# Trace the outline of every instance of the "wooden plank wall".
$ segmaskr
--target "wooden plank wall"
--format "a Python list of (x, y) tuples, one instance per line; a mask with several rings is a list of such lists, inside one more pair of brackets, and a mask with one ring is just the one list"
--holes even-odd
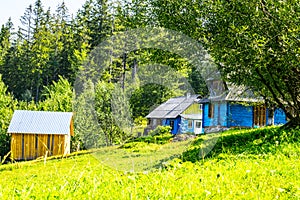
[(11, 150), (13, 159), (18, 160), (29, 160), (44, 156), (47, 154), (47, 156), (58, 155), (63, 155), (67, 152), (69, 152), (69, 150), (65, 148), (70, 146), (65, 142), (69, 142), (66, 139), (67, 135), (49, 134), (12, 134), (11, 146)]
[(21, 160), (22, 158), (22, 134), (11, 134), (11, 155), (13, 159), (17, 160)]

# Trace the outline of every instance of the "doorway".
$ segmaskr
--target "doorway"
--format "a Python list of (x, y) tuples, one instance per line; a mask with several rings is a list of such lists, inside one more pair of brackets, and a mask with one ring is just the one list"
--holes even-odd
[(202, 121), (200, 120), (194, 120), (194, 133), (197, 134), (201, 134), (202, 132)]

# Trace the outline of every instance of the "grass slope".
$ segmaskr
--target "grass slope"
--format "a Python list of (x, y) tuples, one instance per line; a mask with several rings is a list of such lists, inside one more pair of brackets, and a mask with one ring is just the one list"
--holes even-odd
[[(146, 159), (147, 155), (160, 156), (156, 161), (146, 165), (139, 166), (141, 170), (148, 169), (165, 159), (168, 155), (163, 156), (164, 148), (171, 148), (168, 145), (180, 145), (176, 143), (159, 147), (161, 152), (153, 149), (149, 151), (133, 152), (116, 148), (97, 152), (98, 157), (91, 154), (76, 156), (59, 160), (53, 160), (45, 162), (27, 162), (0, 166), (1, 181), (0, 186), (0, 199), (300, 199), (300, 173), (298, 131), (285, 132), (276, 128), (268, 128), (266, 129), (241, 131), (237, 130), (214, 135), (220, 137), (214, 149), (204, 159), (199, 157), (195, 149), (203, 148), (200, 141), (205, 140), (207, 136), (201, 137), (188, 148), (183, 155), (184, 159), (188, 158), (195, 163), (188, 161), (184, 162), (177, 158), (164, 164), (165, 168), (159, 168), (150, 172), (130, 172), (116, 169), (127, 160), (129, 165), (131, 158), (142, 158), (141, 163)], [(112, 159), (105, 163), (104, 159)], [(175, 150), (171, 155), (177, 155)], [(115, 163), (110, 166), (106, 163)], [(123, 165), (119, 169), (124, 169)], [(137, 154), (141, 156), (132, 156)], [(125, 152), (128, 157), (124, 156)]]

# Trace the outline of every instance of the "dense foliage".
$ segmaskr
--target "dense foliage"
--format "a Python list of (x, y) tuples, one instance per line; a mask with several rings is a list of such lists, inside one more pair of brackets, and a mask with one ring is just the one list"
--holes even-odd
[[(91, 52), (109, 37), (129, 29), (154, 25), (156, 20), (151, 17), (149, 8), (144, 0), (125, 2), (121, 4), (116, 4), (109, 1), (87, 0), (80, 10), (72, 17), (65, 4), (58, 5), (56, 10), (45, 9), (41, 0), (36, 0), (34, 4), (30, 5), (24, 10), (24, 14), (21, 18), (21, 27), (15, 27), (10, 20), (0, 28), (0, 73), (6, 86), (18, 109), (61, 111), (76, 111), (75, 124), (76, 137), (73, 138), (72, 149), (83, 149), (124, 142), (132, 132), (133, 120), (140, 120), (156, 105), (175, 95), (183, 94), (177, 88), (177, 83), (171, 88), (153, 84), (139, 85), (138, 79), (133, 86), (124, 84), (124, 80), (130, 78), (126, 73), (132, 72), (133, 79), (140, 66), (150, 62), (164, 64), (175, 70), (190, 82), (196, 93), (203, 94), (207, 92), (205, 84), (198, 71), (189, 64), (187, 60), (173, 53), (153, 48), (141, 49), (131, 52), (122, 52), (119, 57), (112, 58), (107, 70), (103, 72), (100, 82), (85, 83), (86, 91), (80, 97), (73, 93), (75, 80), (81, 70), (85, 68), (86, 60)], [(124, 113), (120, 108), (116, 108), (122, 116), (116, 121), (116, 114), (111, 109), (112, 103), (109, 101), (121, 102), (123, 97), (115, 94), (118, 89), (128, 87), (132, 94), (127, 106), (129, 113)], [(4, 126), (1, 132), (5, 142), (1, 142), (2, 146), (7, 146), (9, 139), (5, 132), (8, 126)], [(5, 118), (3, 123), (8, 124), (14, 108), (7, 107), (10, 113)], [(130, 115), (133, 119), (120, 120), (125, 115)], [(7, 153), (8, 148), (0, 154)]]
[[(205, 46), (220, 70), (224, 80), (237, 84), (243, 84), (265, 98), (269, 106), (282, 108), (286, 113), (291, 125), (295, 127), (300, 122), (298, 48), (299, 43), (298, 38), (299, 29), (297, 24), (299, 5), (296, 1), (289, 2), (281, 1), (250, 1), (245, 3), (241, 1), (213, 1), (141, 0), (125, 1), (119, 4), (110, 1), (88, 0), (74, 16), (70, 15), (64, 3), (60, 4), (55, 11), (47, 10), (43, 7), (41, 0), (36, 0), (35, 4), (27, 6), (21, 19), (22, 25), (16, 28), (10, 20), (0, 28), (0, 73), (6, 88), (4, 93), (12, 99), (12, 106), (3, 105), (4, 113), (8, 113), (2, 120), (1, 140), (6, 150), (1, 150), (1, 156), (7, 153), (9, 137), (5, 134), (13, 109), (21, 109), (67, 111), (78, 111), (75, 130), (77, 133), (72, 146), (73, 150), (125, 142), (134, 133), (133, 126), (139, 121), (156, 105), (175, 95), (180, 95), (184, 93), (178, 81), (169, 88), (151, 83), (142, 83), (135, 77), (143, 65), (150, 63), (158, 63), (168, 66), (182, 77), (189, 81), (195, 93), (205, 96), (207, 92), (206, 85), (200, 72), (203, 66), (193, 66), (188, 60), (175, 53), (153, 47), (137, 49), (129, 52), (114, 52), (119, 56), (113, 57), (113, 49), (109, 49), (111, 56), (108, 66), (104, 71), (99, 82), (90, 83), (85, 79), (87, 91), (79, 96), (73, 94), (74, 84), (79, 71), (86, 68), (88, 55), (107, 38), (130, 29), (148, 27), (165, 27), (187, 35)], [(162, 79), (174, 76), (166, 72)], [(125, 37), (123, 43), (128, 44), (129, 40)], [(151, 71), (141, 72), (152, 76)], [(126, 80), (131, 78), (131, 84), (126, 84)], [(122, 94), (130, 90), (130, 94)]]
[(283, 109), (290, 120), (289, 124), (294, 127), (300, 124), (300, 99), (300, 94), (299, 47), (299, 25), (299, 13), (300, 5), (298, 1), (254, 0), (245, 2), (241, 0), (228, 1), (226, 0), (206, 0), (202, 1), (174, 0), (155, 0), (149, 2), (153, 9), (153, 15), (157, 21), (158, 25), (182, 32), (202, 43), (206, 48), (214, 60), (221, 72), (223, 80), (239, 85), (245, 86), (264, 98), (269, 107), (279, 107)]
[(208, 0), (204, 2), (205, 7), (203, 16), (205, 30), (204, 33), (207, 46), (227, 81), (245, 85), (257, 92), (268, 101), (283, 109), (290, 120), (290, 124), (295, 127), (300, 124), (300, 89), (299, 50), (299, 36), (300, 30), (298, 24), (300, 5), (298, 1), (254, 0), (245, 2), (240, 0), (234, 1), (221, 0), (221, 1)]

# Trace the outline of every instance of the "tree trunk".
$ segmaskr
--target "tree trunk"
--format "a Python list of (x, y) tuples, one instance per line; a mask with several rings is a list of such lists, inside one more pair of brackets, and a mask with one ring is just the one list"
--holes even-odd
[(287, 123), (282, 127), (285, 129), (293, 129), (298, 127), (299, 129), (300, 125), (300, 116), (296, 116), (298, 117), (295, 117), (289, 120), (288, 123)]

